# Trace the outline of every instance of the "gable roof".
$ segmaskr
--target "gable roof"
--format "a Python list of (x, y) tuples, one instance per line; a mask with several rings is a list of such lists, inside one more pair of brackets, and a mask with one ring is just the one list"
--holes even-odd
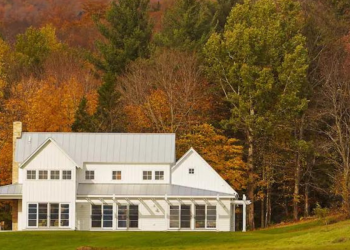
[(228, 188), (230, 190), (238, 197), (238, 193), (221, 177), (218, 173), (203, 157), (192, 147), (176, 162), (176, 164), (172, 167), (172, 171), (173, 171), (181, 165), (185, 159), (186, 159), (193, 154), (199, 157), (206, 167), (210, 169), (214, 175), (215, 175), (221, 180), (222, 184)]
[(16, 162), (23, 163), (41, 147), (49, 138), (57, 144), (78, 166), (82, 166), (85, 162), (94, 163), (123, 163), (127, 164), (138, 163), (156, 163), (175, 164), (175, 134), (140, 134), (118, 133), (41, 133), (23, 132), (21, 138), (16, 140), (16, 147), (15, 158)]
[(70, 161), (77, 167), (81, 167), (83, 166), (78, 164), (60, 147), (52, 138), (48, 138), (30, 155), (20, 164), (21, 169), (22, 168), (24, 168), (27, 163), (29, 163), (32, 158), (43, 148), (49, 143), (53, 143)]

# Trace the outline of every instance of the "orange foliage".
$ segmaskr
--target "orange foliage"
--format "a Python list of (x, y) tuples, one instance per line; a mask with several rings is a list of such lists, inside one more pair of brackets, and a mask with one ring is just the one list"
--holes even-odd
[(177, 141), (177, 154), (178, 158), (184, 154), (192, 146), (216, 171), (236, 190), (241, 190), (246, 187), (247, 179), (246, 173), (247, 169), (245, 164), (242, 159), (243, 151), (243, 147), (238, 144), (238, 140), (233, 138), (228, 138), (219, 130), (208, 124), (205, 124), (194, 127), (193, 132), (182, 136)]

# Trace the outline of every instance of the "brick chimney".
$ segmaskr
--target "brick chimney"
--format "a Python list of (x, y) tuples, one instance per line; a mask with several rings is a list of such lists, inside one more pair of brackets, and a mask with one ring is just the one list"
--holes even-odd
[(22, 132), (22, 123), (18, 121), (13, 123), (13, 156), (12, 175), (12, 184), (18, 183), (19, 164), (15, 160), (16, 143), (16, 139), (21, 138)]

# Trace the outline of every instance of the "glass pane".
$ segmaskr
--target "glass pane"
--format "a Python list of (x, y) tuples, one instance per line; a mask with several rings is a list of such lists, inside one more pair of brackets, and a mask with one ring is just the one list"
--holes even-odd
[(181, 228), (190, 228), (191, 222), (191, 206), (189, 205), (181, 205)]
[(69, 225), (69, 204), (61, 204), (61, 217), (60, 215), (61, 219), (60, 224), (62, 227), (68, 227)]
[(179, 228), (180, 224), (179, 222), (180, 216), (180, 211), (179, 206), (170, 206), (170, 228)]
[(92, 222), (92, 227), (101, 227), (102, 225), (102, 212), (101, 205), (92, 205), (92, 212), (91, 216)]
[(196, 205), (196, 210), (195, 223), (195, 227), (198, 228), (205, 228), (205, 205)]
[(138, 226), (138, 220), (139, 216), (138, 209), (138, 205), (130, 205), (129, 208), (129, 227), (132, 228), (137, 228)]
[(36, 223), (36, 219), (34, 220), (29, 220), (28, 222), (28, 226), (32, 227), (36, 227), (37, 226)]
[(29, 204), (28, 207), (28, 226), (31, 227), (36, 227), (37, 225), (37, 217), (38, 213), (37, 215), (38, 210), (37, 208), (37, 204)]
[(38, 225), (40, 227), (47, 227), (48, 223), (48, 204), (39, 204), (39, 208)]
[(118, 228), (126, 228), (127, 224), (127, 206), (123, 205), (122, 206), (118, 206)]
[(111, 205), (103, 205), (103, 227), (112, 227), (113, 221), (113, 206)]
[(216, 206), (207, 206), (207, 227), (210, 228), (216, 228)]

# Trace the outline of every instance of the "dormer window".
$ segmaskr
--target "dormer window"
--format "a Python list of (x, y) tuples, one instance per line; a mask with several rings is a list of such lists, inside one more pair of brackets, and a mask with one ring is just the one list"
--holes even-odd
[(85, 179), (88, 180), (94, 180), (94, 171), (86, 171), (85, 174)]
[(189, 168), (189, 174), (194, 174), (194, 168)]

